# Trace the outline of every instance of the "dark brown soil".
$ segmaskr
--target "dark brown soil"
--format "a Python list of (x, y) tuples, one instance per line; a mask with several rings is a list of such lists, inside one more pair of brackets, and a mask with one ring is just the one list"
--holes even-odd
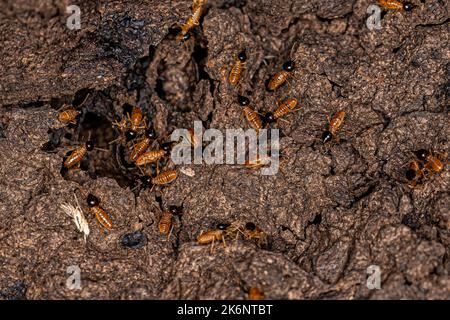
[[(251, 285), (261, 288), (268, 299), (450, 299), (450, 171), (448, 167), (415, 189), (404, 183), (404, 172), (413, 151), (422, 148), (443, 152), (450, 151), (450, 29), (449, 0), (412, 0), (416, 6), (412, 13), (383, 12), (380, 31), (366, 28), (368, 0), (282, 1), (209, 0), (206, 13), (191, 40), (180, 46), (176, 40), (177, 27), (190, 15), (190, 1), (80, 1), (82, 30), (72, 31), (66, 27), (68, 1), (10, 1), (0, 3), (0, 258), (0, 299), (243, 299)], [(271, 177), (233, 166), (192, 165), (195, 177), (182, 174), (174, 184), (155, 192), (145, 188), (133, 194), (137, 172), (121, 166), (117, 148), (107, 145), (115, 136), (110, 124), (126, 105), (140, 105), (162, 138), (176, 128), (190, 128), (194, 120), (201, 120), (206, 128), (242, 128), (241, 108), (235, 103), (237, 91), (247, 94), (262, 113), (274, 109), (277, 99), (291, 94), (300, 100), (301, 110), (275, 125), (282, 133), (283, 172)], [(62, 202), (74, 203), (73, 191), (79, 186), (98, 196), (117, 227), (105, 236), (92, 216), (88, 215), (91, 232), (87, 242), (60, 208)], [(230, 242), (226, 248), (218, 244), (212, 254), (209, 246), (198, 246), (194, 241), (201, 231), (236, 219), (256, 222), (269, 236), (269, 246), (260, 247), (252, 241)], [(70, 147), (86, 140), (88, 130), (99, 147), (110, 148), (110, 152), (92, 151), (85, 171), (77, 170), (61, 175), (62, 159)], [(339, 139), (326, 153), (317, 139), (325, 128), (328, 116), (343, 108), (348, 115)], [(234, 54), (245, 48), (249, 57), (239, 90), (233, 89), (222, 79), (221, 68), (230, 64)], [(183, 204), (184, 214), (175, 221), (174, 235), (167, 241), (156, 228), (160, 215), (158, 199), (164, 207)], [(290, 84), (273, 93), (267, 92), (263, 83), (291, 57), (298, 65)], [(65, 103), (79, 105), (87, 97), (78, 126), (63, 127), (57, 120), (58, 109)], [(81, 290), (70, 290), (66, 285), (68, 266), (77, 265), (81, 268)], [(367, 289), (367, 266), (378, 265), (381, 271), (381, 290)], [(121, 246), (122, 236), (140, 229), (146, 240), (135, 248)]]

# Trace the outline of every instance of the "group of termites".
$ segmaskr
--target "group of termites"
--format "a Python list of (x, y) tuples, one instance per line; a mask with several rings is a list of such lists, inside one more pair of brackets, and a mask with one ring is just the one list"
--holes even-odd
[[(153, 128), (148, 125), (147, 119), (140, 108), (136, 106), (126, 116), (113, 122), (113, 126), (119, 133), (119, 138), (112, 142), (118, 141), (126, 147), (128, 158), (142, 173), (141, 180), (144, 185), (151, 188), (168, 185), (177, 179), (178, 171), (171, 167), (169, 156), (173, 143), (159, 141)], [(215, 243), (220, 242), (226, 246), (226, 239), (255, 239), (258, 245), (263, 246), (267, 243), (267, 234), (252, 222), (235, 221), (231, 223), (219, 223), (215, 228), (200, 233), (196, 242), (201, 245), (210, 244), (212, 251)], [(414, 152), (415, 158), (410, 161), (408, 168), (405, 172), (405, 180), (411, 187), (415, 187), (444, 169), (448, 154), (422, 149)], [(251, 107), (249, 98), (238, 94), (237, 101), (242, 108), (242, 113), (250, 126), (258, 131), (272, 123), (276, 122), (295, 110), (299, 101), (295, 98), (290, 97), (279, 103), (275, 111), (261, 114)], [(193, 0), (192, 13), (180, 28), (180, 32), (177, 38), (181, 43), (190, 40), (192, 29), (199, 25), (207, 0)], [(289, 81), (296, 67), (296, 62), (288, 59), (281, 67), (266, 83), (266, 89), (272, 93)], [(246, 49), (234, 55), (231, 69), (225, 68), (226, 80), (232, 87), (236, 87), (240, 82), (247, 60)], [(83, 192), (91, 212), (104, 230), (113, 230), (113, 224), (107, 213), (100, 205), (99, 199), (91, 193)], [(328, 120), (328, 124), (320, 139), (324, 145), (329, 143), (333, 140), (339, 140), (337, 136), (344, 123), (346, 115), (345, 110), (339, 110)], [(79, 168), (80, 163), (87, 153), (95, 148), (92, 140), (72, 151), (63, 161), (63, 168), (67, 170)], [(168, 210), (162, 210), (158, 228), (160, 233), (165, 234), (169, 238), (173, 229), (173, 217), (182, 215), (182, 208), (175, 206), (170, 206)], [(411, 11), (414, 6), (410, 3), (405, 3), (395, 0), (378, 0), (378, 4), (388, 10)], [(69, 106), (59, 113), (59, 122), (76, 124), (81, 111)], [(87, 236), (90, 232), (80, 210), (65, 206), (64, 211), (72, 215), (77, 226)], [(265, 164), (262, 158), (246, 161), (245, 166), (251, 168), (259, 168)], [(262, 298), (263, 294), (256, 288), (251, 288), (248, 294), (249, 298)], [(192, 147), (196, 147), (196, 138), (193, 130), (189, 129)]]

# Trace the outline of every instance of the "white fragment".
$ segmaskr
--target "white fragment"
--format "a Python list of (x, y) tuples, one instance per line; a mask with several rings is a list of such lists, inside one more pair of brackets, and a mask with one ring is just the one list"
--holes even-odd
[(85, 242), (90, 232), (89, 228), (88, 223), (80, 207), (79, 206), (75, 207), (73, 205), (66, 203), (62, 203), (60, 206), (62, 210), (63, 210), (65, 214), (72, 218), (79, 232), (83, 233)]
[(191, 168), (181, 168), (180, 171), (187, 176), (192, 177), (196, 176), (195, 175), (195, 171)]

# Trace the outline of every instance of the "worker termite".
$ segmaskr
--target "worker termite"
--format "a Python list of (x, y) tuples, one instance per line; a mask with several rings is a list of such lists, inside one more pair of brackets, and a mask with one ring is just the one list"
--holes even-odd
[(446, 164), (445, 160), (447, 159), (448, 155), (449, 154), (443, 153), (439, 153), (433, 154), (430, 150), (421, 149), (417, 151), (416, 150), (415, 154), (418, 159), (424, 163), (424, 170), (425, 172), (429, 172), (433, 174), (437, 174), (443, 170)]
[(408, 11), (406, 12), (412, 11), (413, 7), (412, 3), (407, 2), (405, 3), (402, 2), (397, 0), (378, 0), (378, 5), (385, 9), (391, 10)]
[(246, 223), (242, 231), (243, 234), (246, 239), (256, 239), (259, 246), (260, 245), (267, 245), (267, 236), (265, 232), (264, 232), (252, 222), (247, 222), (249, 223)]
[(182, 210), (180, 207), (174, 206), (170, 206), (168, 211), (163, 211), (158, 225), (159, 231), (160, 233), (165, 234), (167, 235), (167, 239), (169, 239), (173, 229), (173, 225), (172, 221), (174, 216), (178, 216), (182, 214)]
[[(77, 110), (72, 106), (69, 106), (65, 104), (58, 110), (62, 110), (58, 115), (58, 121), (62, 122), (63, 123), (70, 123), (76, 125), (77, 123), (77, 119), (81, 112)], [(77, 106), (80, 107), (84, 105), (84, 104), (87, 100), (89, 96), (89, 94), (87, 94), (83, 102)]]
[(192, 13), (188, 18), (185, 24), (181, 25), (181, 31), (179, 37), (178, 35), (178, 39), (181, 43), (188, 40), (190, 37), (190, 33), (189, 35), (190, 30), (199, 25), (200, 24), (200, 20), (203, 12), (203, 8), (204, 4), (208, 1), (205, 0), (201, 1), (193, 1), (192, 12)]
[(256, 158), (249, 160), (245, 161), (244, 166), (245, 167), (251, 169), (258, 169), (267, 165), (270, 164), (271, 160), (271, 157), (267, 155), (263, 156), (259, 156), (259, 154)]
[(322, 137), (322, 141), (324, 144), (330, 141), (334, 136), (335, 138), (338, 132), (341, 128), (344, 122), (344, 119), (346, 115), (345, 111), (338, 111), (329, 121), (328, 125), (328, 129), (323, 132)]
[(250, 107), (249, 108), (250, 101), (248, 98), (240, 95), (238, 95), (238, 102), (243, 108), (243, 113), (246, 119), (252, 128), (256, 130), (260, 130), (263, 126), (262, 120), (258, 113), (255, 111)]
[(239, 52), (237, 56), (234, 57), (234, 62), (231, 68), (231, 70), (229, 76), (229, 83), (235, 87), (238, 83), (241, 77), (242, 72), (244, 68), (244, 66), (247, 60), (246, 51), (244, 50), (240, 52)]
[(106, 212), (99, 204), (99, 199), (95, 196), (91, 194), (89, 194), (87, 198), (87, 203), (89, 207), (92, 214), (94, 214), (97, 220), (102, 227), (107, 230), (112, 230), (113, 228), (113, 224), (110, 218)]
[(156, 138), (156, 132), (151, 128), (146, 130), (145, 135), (142, 139), (133, 146), (130, 155), (130, 159), (132, 162), (136, 162), (145, 152), (146, 150), (149, 146), (152, 140)]
[(63, 111), (61, 111), (58, 115), (58, 121), (62, 122), (63, 123), (70, 123), (75, 125), (77, 122), (77, 118), (78, 116), (81, 112), (72, 107), (71, 107)]
[(157, 177), (152, 178), (151, 183), (154, 185), (165, 185), (170, 183), (177, 179), (178, 175), (178, 171), (176, 170), (167, 170), (167, 171), (160, 173), (156, 176)]
[(187, 138), (192, 147), (195, 149), (200, 146), (201, 142), (199, 138), (195, 135), (195, 132), (193, 128), (190, 128), (186, 130), (188, 130), (188, 134)]
[(279, 104), (277, 109), (272, 113), (273, 112), (268, 112), (264, 115), (263, 119), (265, 124), (267, 124), (275, 122), (280, 119), (294, 110), (298, 103), (298, 100), (295, 98), (288, 98)]
[(248, 291), (247, 298), (247, 300), (264, 300), (265, 298), (264, 294), (259, 288), (255, 287), (250, 287)]

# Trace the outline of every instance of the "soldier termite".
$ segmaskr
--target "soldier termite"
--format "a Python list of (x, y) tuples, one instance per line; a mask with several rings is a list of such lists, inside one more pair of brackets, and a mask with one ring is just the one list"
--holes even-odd
[(91, 194), (89, 194), (86, 200), (92, 214), (94, 214), (97, 220), (102, 227), (107, 230), (112, 230), (113, 228), (113, 224), (110, 218), (106, 212), (100, 205), (99, 199), (95, 196)]
[(191, 29), (200, 24), (200, 20), (203, 13), (203, 8), (204, 4), (208, 1), (205, 0), (201, 1), (196, 0), (198, 1), (193, 1), (192, 12), (192, 13), (188, 18), (185, 24), (182, 25), (180, 34), (177, 39), (182, 43), (182, 42), (186, 41), (190, 38), (190, 34), (189, 33)]
[(294, 111), (299, 101), (295, 98), (288, 98), (283, 101), (283, 102), (279, 104), (277, 109), (272, 113), (273, 112), (268, 112), (264, 115), (263, 119), (265, 124), (267, 124), (275, 122), (291, 112)]
[(246, 97), (244, 96), (238, 95), (238, 100), (239, 104), (243, 107), (242, 111), (246, 119), (252, 128), (256, 130), (260, 130), (263, 126), (262, 120), (258, 113), (252, 109), (249, 105), (250, 104), (250, 100)]
[(296, 68), (296, 64), (295, 60), (292, 59), (292, 55), (296, 46), (294, 45), (291, 50), (290, 56), (291, 58), (287, 61), (283, 63), (282, 68), (279, 72), (275, 73), (268, 81), (266, 87), (268, 91), (275, 91), (287, 82), (289, 78), (293, 76), (293, 72)]
[(125, 132), (125, 136), (127, 140), (131, 140), (135, 138), (137, 135), (137, 130), (142, 129), (146, 129), (147, 127), (146, 123), (144, 122), (146, 121), (141, 108), (134, 106), (136, 107), (133, 107), (129, 121), (130, 123), (129, 129)]
[(228, 80), (231, 85), (236, 86), (238, 83), (241, 77), (242, 72), (244, 68), (244, 66), (247, 60), (246, 51), (244, 50), (240, 52), (239, 52), (237, 56), (233, 58), (235, 61), (232, 66), (229, 76)]
[(338, 132), (341, 128), (344, 122), (344, 119), (346, 115), (345, 111), (339, 111), (329, 120), (328, 129), (323, 132), (322, 137), (322, 142), (325, 144), (330, 141), (336, 136)]
[(66, 158), (63, 164), (64, 168), (69, 169), (75, 166), (79, 166), (81, 161), (85, 157), (88, 152), (94, 150), (94, 145), (92, 141), (87, 141), (85, 144), (72, 151), (70, 155)]
[(286, 62), (282, 65), (282, 70), (276, 73), (269, 81), (267, 85), (268, 92), (269, 91), (274, 91), (283, 85), (288, 79), (288, 78), (292, 76), (292, 72), (293, 72), (295, 68), (295, 63), (290, 60)]
[(378, 0), (378, 5), (385, 9), (391, 10), (406, 11), (408, 12), (413, 10), (413, 6), (411, 3), (407, 2), (404, 3), (400, 1), (396, 0)]
[(211, 244), (211, 252), (213, 252), (214, 247), (214, 243), (217, 241), (222, 241), (225, 247), (226, 245), (225, 239), (226, 231), (226, 230), (229, 226), (229, 224), (218, 224), (216, 228), (216, 229), (209, 230), (205, 232), (202, 231), (198, 237), (197, 238), (197, 243), (201, 245), (210, 244)]
[(142, 139), (133, 146), (130, 153), (130, 160), (133, 162), (137, 161), (140, 156), (144, 154), (146, 150), (150, 145), (151, 141), (156, 138), (156, 132), (151, 128), (146, 130), (145, 135)]

